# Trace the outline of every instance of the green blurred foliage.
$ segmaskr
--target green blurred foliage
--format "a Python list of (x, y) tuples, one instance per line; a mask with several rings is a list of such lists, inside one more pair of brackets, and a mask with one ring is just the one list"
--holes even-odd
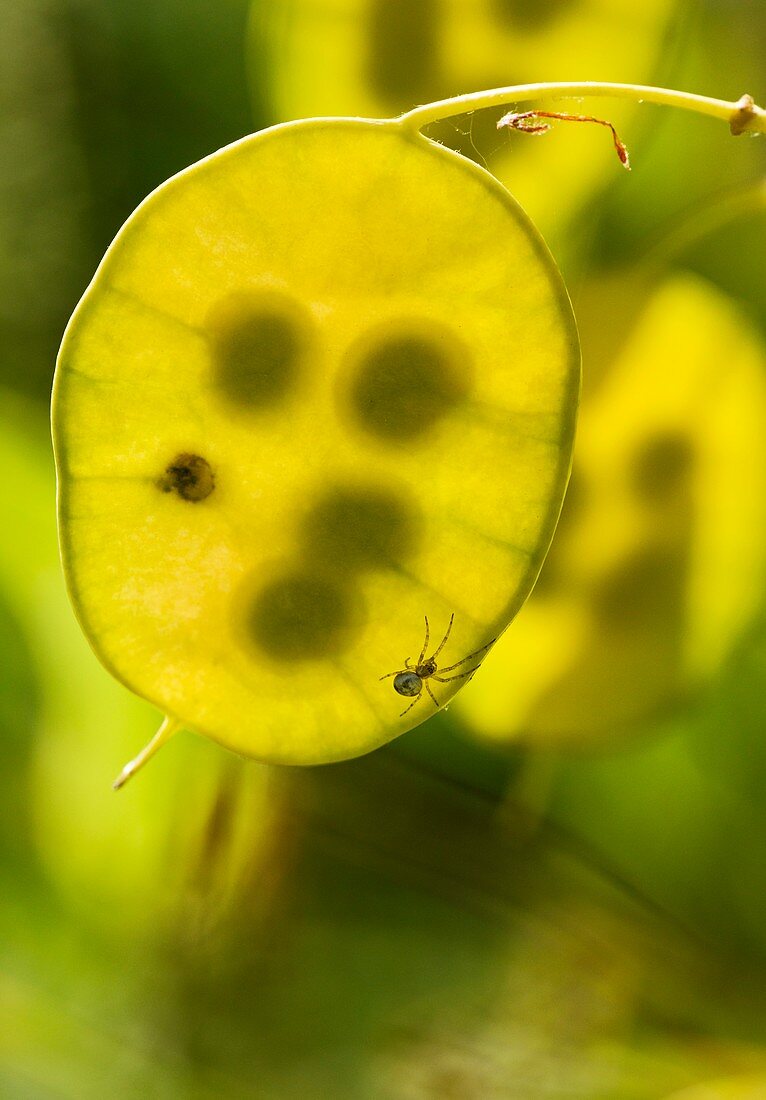
[[(366, 70), (393, 81), (412, 75), (417, 87), (397, 88), (397, 104), (470, 88), (440, 85), (430, 55), (413, 56), (408, 15), (448, 10), (471, 58), (482, 54), (469, 29), (485, 25), (486, 5), (468, 0), (416, 5), (343, 4), (353, 40), (333, 38), (339, 4), (314, 0), (309, 9), (322, 39), (308, 37), (299, 1), (244, 1), (5, 0), (0, 6), (0, 136), (4, 153), (0, 205), (0, 515), (0, 1095), (9, 1100), (244, 1097), (370, 1100), (717, 1098), (762, 1096), (766, 1069), (765, 728), (766, 616), (756, 584), (721, 657), (672, 708), (644, 713), (628, 739), (603, 736), (597, 747), (540, 746), (533, 738), (476, 741), (454, 706), (388, 749), (353, 763), (311, 770), (270, 771), (238, 760), (191, 736), (172, 744), (120, 797), (108, 790), (112, 775), (152, 730), (156, 716), (112, 682), (88, 650), (69, 609), (57, 563), (46, 403), (61, 328), (118, 226), (150, 189), (194, 159), (276, 118), (297, 31), (308, 44), (291, 92), (312, 112), (311, 87), (362, 41)], [(766, 328), (763, 140), (732, 139), (710, 121), (648, 107), (619, 116), (635, 172), (622, 174), (602, 138), (555, 132), (523, 152), (525, 179), (540, 174), (539, 205), (587, 327), (585, 383), (598, 389), (599, 369), (630, 336), (639, 305), (669, 278), (693, 281), (752, 333)], [(668, 4), (644, 78), (715, 95), (764, 97), (764, 12), (757, 0)], [(518, 65), (492, 57), (493, 80), (640, 77), (620, 69), (620, 41), (634, 33), (627, 5), (604, 2), (617, 43), (595, 72), (581, 68), (593, 45), (586, 25), (546, 52), (546, 34), (568, 5), (529, 2), (501, 7), (533, 27), (514, 31)], [(742, 532), (732, 508), (753, 470), (735, 466), (720, 512), (732, 535), (728, 570), (737, 577)], [(477, 121), (453, 130), (454, 142), (492, 159), (492, 126)], [(633, 689), (624, 688), (627, 702), (650, 694), (652, 635), (647, 628)], [(657, 640), (680, 627), (654, 589)], [(542, 668), (559, 657), (555, 637), (538, 657)], [(568, 167), (554, 177), (557, 143)], [(514, 153), (503, 174), (512, 186)]]

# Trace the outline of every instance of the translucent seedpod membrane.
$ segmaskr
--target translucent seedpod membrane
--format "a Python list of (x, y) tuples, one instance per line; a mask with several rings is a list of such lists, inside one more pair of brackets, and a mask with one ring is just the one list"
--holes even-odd
[(70, 324), (58, 363), (54, 408), (62, 551), (74, 606), (95, 651), (118, 678), (181, 723), (241, 753), (274, 762), (317, 763), (361, 754), (427, 719), (436, 709), (425, 689), (411, 708), (386, 675), (418, 661), (429, 620), (428, 659), (455, 620), (429, 685), (439, 706), (459, 689), (528, 596), (552, 535), (568, 478), (579, 382), (579, 349), (570, 307), (559, 274), (532, 224), (502, 186), (483, 169), (393, 122), (311, 120), (272, 128), (220, 151), (169, 181), (145, 201), (119, 233)]

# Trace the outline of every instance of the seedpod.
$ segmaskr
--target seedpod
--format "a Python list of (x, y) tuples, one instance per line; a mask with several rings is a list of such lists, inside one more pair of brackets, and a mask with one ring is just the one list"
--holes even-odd
[[(57, 367), (53, 412), (62, 553), (72, 601), (95, 652), (116, 677), (169, 715), (160, 739), (182, 724), (240, 753), (275, 763), (319, 763), (363, 754), (431, 716), (435, 705), (426, 695), (405, 715), (387, 673), (418, 657), (428, 617), (435, 649), (454, 614), (453, 630), (438, 662), (445, 667), (488, 647), (517, 612), (534, 583), (554, 529), (568, 477), (579, 381), (579, 345), (566, 291), (546, 247), (518, 204), (487, 171), (394, 121), (319, 119), (277, 126), (229, 146), (171, 179), (146, 199), (118, 234), (67, 328)], [(439, 706), (467, 681), (434, 684)]]
[[(454, 704), (461, 720), (480, 736), (505, 742), (517, 739), (560, 747), (611, 746), (674, 715), (714, 680), (751, 629), (766, 593), (766, 348), (760, 334), (735, 303), (713, 285), (689, 273), (668, 273), (660, 280), (635, 268), (583, 286), (578, 297), (578, 316), (587, 370), (579, 419), (577, 457), (559, 529), (539, 584), (514, 627), (494, 650), (482, 675)], [(611, 343), (603, 327), (604, 303), (616, 303)]]
[[(100, 658), (124, 682), (168, 713), (158, 735), (118, 778), (120, 786), (182, 723), (242, 753), (277, 763), (319, 763), (358, 755), (403, 733), (467, 681), (525, 599), (538, 573), (559, 513), (570, 464), (579, 379), (579, 344), (564, 286), (537, 231), (503, 187), (484, 169), (422, 136), (422, 127), (462, 112), (551, 97), (611, 96), (680, 107), (725, 121), (734, 135), (766, 132), (766, 112), (747, 94), (732, 102), (670, 90), (604, 81), (504, 87), (427, 104), (392, 120), (318, 119), (276, 126), (219, 152), (168, 182), (141, 205), (111, 247), (64, 336), (54, 395), (54, 435), (60, 479), (60, 527), (64, 564), (81, 621)], [(396, 715), (390, 688), (415, 702)]]

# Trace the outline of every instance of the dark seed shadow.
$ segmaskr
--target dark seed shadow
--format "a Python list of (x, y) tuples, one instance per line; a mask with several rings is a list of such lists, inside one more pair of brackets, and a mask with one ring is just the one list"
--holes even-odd
[(439, 82), (439, 20), (438, 0), (372, 0), (368, 17), (366, 70), (370, 87), (396, 111), (401, 111), (422, 100), (434, 98), (434, 89)]
[(297, 386), (311, 342), (310, 316), (301, 305), (287, 296), (271, 290), (235, 292), (220, 300), (209, 313), (206, 324), (211, 356), (214, 387), (224, 398), (229, 406), (246, 412), (272, 407), (279, 404)]
[(358, 619), (358, 597), (354, 597), (346, 586), (316, 573), (294, 570), (270, 580), (251, 597), (245, 616), (245, 628), (248, 638), (264, 655), (278, 662), (292, 662), (336, 656), (346, 648)]
[(637, 495), (647, 503), (664, 503), (670, 495), (685, 491), (694, 468), (694, 452), (690, 440), (680, 432), (669, 431), (657, 434), (644, 443), (633, 459), (632, 484)]
[(528, 31), (539, 30), (540, 32), (566, 12), (578, 6), (578, 0), (492, 0), (492, 10), (497, 20), (513, 30), (523, 30)]
[(392, 493), (378, 488), (347, 487), (333, 489), (324, 496), (309, 513), (304, 523), (304, 546), (311, 560), (319, 560), (329, 568), (352, 570), (390, 566), (407, 559), (412, 553), (417, 541), (418, 525), (411, 504)]
[(375, 331), (349, 352), (350, 380), (348, 403), (352, 416), (366, 432), (385, 442), (395, 444), (410, 443), (422, 438), (469, 394), (471, 379), (471, 362), (466, 349), (454, 334), (435, 325), (416, 324), (389, 326)]

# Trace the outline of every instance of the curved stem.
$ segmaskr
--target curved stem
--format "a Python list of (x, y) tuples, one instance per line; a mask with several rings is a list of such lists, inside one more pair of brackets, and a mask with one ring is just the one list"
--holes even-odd
[(466, 94), (417, 107), (401, 115), (398, 121), (404, 126), (416, 131), (431, 123), (460, 114), (484, 108), (498, 107), (541, 99), (581, 98), (590, 97), (619, 98), (670, 106), (703, 114), (727, 122), (733, 134), (749, 133), (766, 133), (766, 110), (756, 105), (750, 95), (743, 95), (737, 103), (675, 90), (631, 84), (592, 81), (588, 82), (559, 82), (526, 84)]
[(177, 719), (167, 716), (154, 736), (139, 754), (124, 767), (113, 784), (113, 789), (118, 790), (179, 730), (183, 727)]

